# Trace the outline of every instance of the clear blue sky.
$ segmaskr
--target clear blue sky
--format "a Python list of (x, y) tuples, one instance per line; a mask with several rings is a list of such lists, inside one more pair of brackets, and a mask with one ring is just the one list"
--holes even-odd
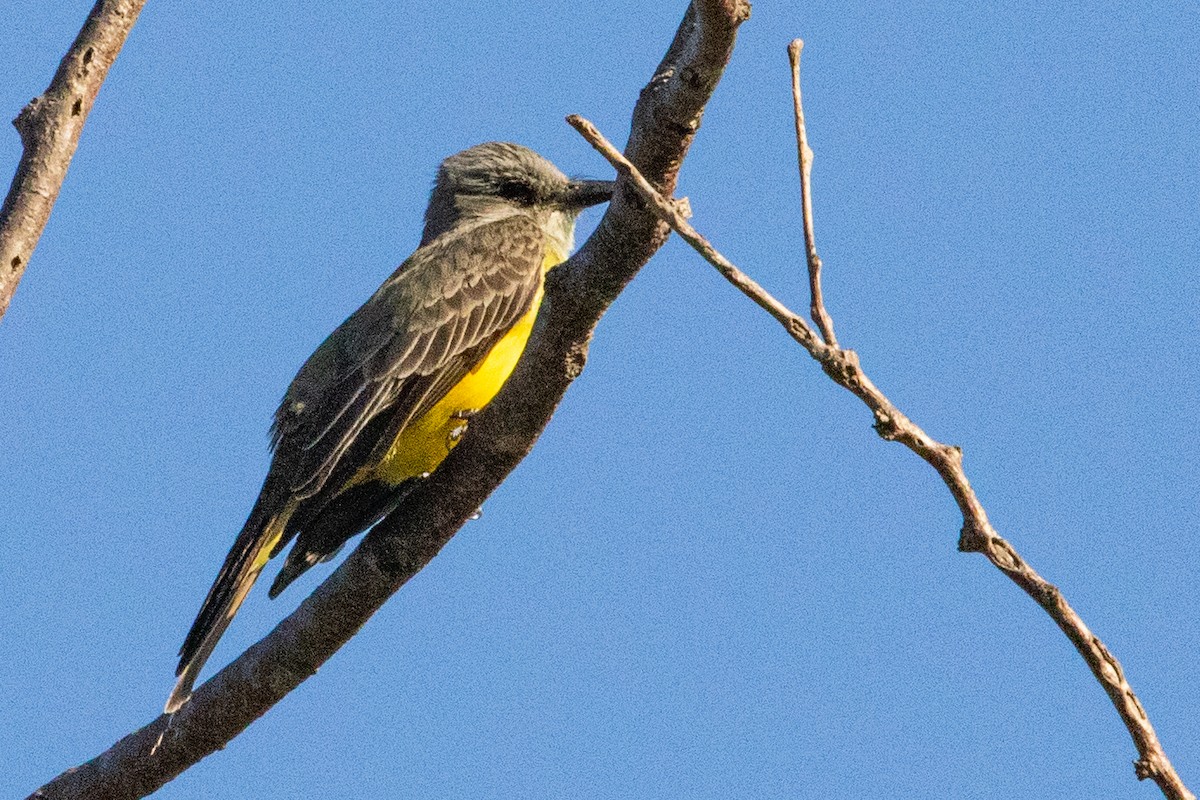
[[(472, 523), (331, 662), (242, 736), (162, 790), (160, 797), (707, 797), (1150, 798), (1158, 793), (1132, 779), (1133, 746), (1104, 694), (1050, 619), (983, 559), (954, 551), (960, 518), (934, 474), (907, 451), (875, 438), (865, 409), (829, 381), (777, 327), (675, 241), (647, 266), (599, 326), (589, 365), (532, 454)], [(151, 0), (101, 94), (52, 220), (0, 331), (0, 640), (0, 795), (19, 797), (154, 717), (171, 687), (175, 651), (260, 485), (270, 414), (299, 363), (413, 248), (438, 159), (489, 138), (522, 141), (573, 173), (606, 176), (605, 164), (561, 120), (576, 111), (622, 142), (635, 98), (668, 45), (685, 3), (443, 2), (177, 4)], [(795, 307), (804, 307), (785, 43), (802, 35), (825, 288), (844, 343), (857, 349), (874, 380), (934, 435), (965, 447), (969, 473), (1001, 532), (1066, 595), (1122, 661), (1182, 775), (1200, 787), (1197, 398), (1199, 394), (1200, 11), (1194, 2), (774, 3), (758, 2), (680, 179), (699, 226), (734, 260)], [(8, 0), (0, 33), (0, 115), (8, 119), (41, 90), (90, 7), (91, 0)], [(270, 629), (327, 573), (320, 569), (272, 603), (258, 586), (215, 655), (209, 673)], [(0, 129), (0, 166), (10, 175), (20, 152), (14, 130)]]

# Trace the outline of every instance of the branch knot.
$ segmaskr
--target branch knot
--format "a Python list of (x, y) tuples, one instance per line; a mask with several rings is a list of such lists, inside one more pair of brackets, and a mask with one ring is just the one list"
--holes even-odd
[(874, 410), (875, 421), (872, 427), (876, 432), (878, 436), (886, 441), (896, 441), (900, 437), (901, 431), (894, 418), (881, 409)]
[(958, 551), (966, 553), (970, 552), (983, 553), (988, 553), (989, 535), (972, 520), (965, 520), (960, 532), (958, 544)]
[(1149, 779), (1153, 779), (1157, 780), (1161, 774), (1161, 770), (1152, 758), (1148, 756), (1135, 760), (1133, 763), (1136, 777), (1139, 781)]

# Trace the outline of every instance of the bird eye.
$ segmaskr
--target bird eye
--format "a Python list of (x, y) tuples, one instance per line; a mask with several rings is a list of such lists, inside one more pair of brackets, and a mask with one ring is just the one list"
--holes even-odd
[(528, 184), (517, 180), (507, 180), (498, 185), (497, 194), (505, 199), (524, 205), (533, 205), (536, 201), (536, 194), (534, 188)]

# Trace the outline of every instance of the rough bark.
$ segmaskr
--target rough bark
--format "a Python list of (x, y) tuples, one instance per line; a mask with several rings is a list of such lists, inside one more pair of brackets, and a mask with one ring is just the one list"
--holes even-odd
[(0, 209), (0, 320), (4, 316), (48, 220), (65, 178), (85, 123), (108, 71), (118, 55), (146, 0), (98, 0), (45, 92), (31, 101), (13, 121), (22, 139), (23, 154), (7, 195)]

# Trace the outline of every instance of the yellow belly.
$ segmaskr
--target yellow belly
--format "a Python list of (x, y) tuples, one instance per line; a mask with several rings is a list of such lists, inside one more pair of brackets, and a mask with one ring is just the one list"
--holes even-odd
[[(466, 429), (465, 415), (482, 409), (493, 399), (510, 376), (526, 346), (542, 300), (543, 290), (539, 288), (530, 309), (469, 373), (426, 413), (412, 422), (396, 438), (384, 457), (377, 465), (365, 467), (347, 484), (351, 485), (370, 480), (380, 480), (392, 485), (433, 472), (458, 442)], [(564, 260), (560, 254), (548, 252), (542, 266), (546, 271)]]

